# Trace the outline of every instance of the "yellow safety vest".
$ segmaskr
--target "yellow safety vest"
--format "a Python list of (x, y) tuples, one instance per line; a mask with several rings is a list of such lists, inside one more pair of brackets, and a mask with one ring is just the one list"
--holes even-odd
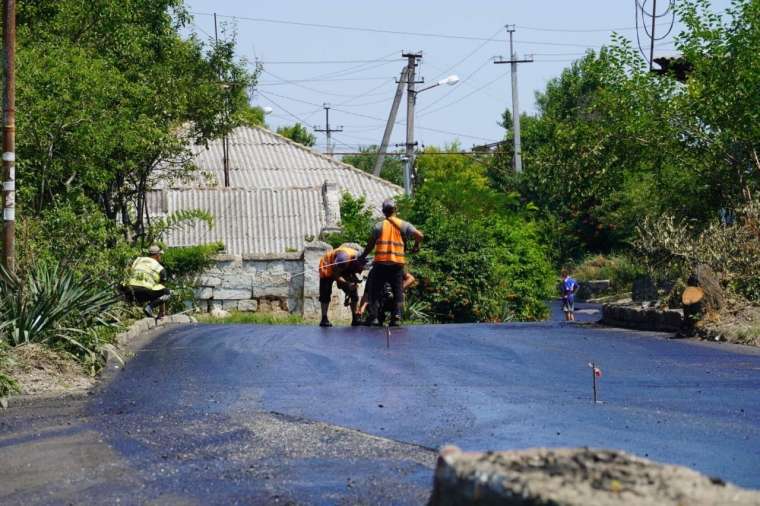
[(380, 235), (376, 241), (374, 263), (405, 264), (405, 244), (403, 239), (401, 229), (404, 222), (394, 217), (385, 219), (382, 223), (382, 227)]
[(160, 282), (160, 274), (163, 268), (158, 261), (150, 257), (138, 257), (133, 263), (131, 269), (131, 276), (128, 282), (128, 286), (137, 286), (146, 288), (153, 291), (161, 290), (165, 288)]

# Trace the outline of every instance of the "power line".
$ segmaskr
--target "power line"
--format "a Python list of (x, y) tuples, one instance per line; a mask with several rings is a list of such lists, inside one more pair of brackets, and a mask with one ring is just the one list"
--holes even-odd
[(317, 65), (326, 64), (345, 64), (368, 63), (389, 63), (398, 62), (402, 61), (398, 59), (388, 60), (371, 59), (369, 60), (259, 60), (258, 63), (271, 65), (274, 64), (319, 64)]
[[(380, 80), (387, 81), (391, 79), (386, 76), (379, 76), (377, 77), (368, 77), (346, 78), (317, 79), (312, 78), (308, 79), (281, 80), (280, 82), (263, 82), (257, 83), (257, 85), (270, 86), (285, 85), (304, 82), (329, 82), (352, 81), (376, 81)], [(265, 72), (271, 75), (271, 73)]]
[[(457, 35), (426, 32), (416, 32), (352, 26), (302, 22), (278, 19), (254, 17), (243, 16), (223, 15), (217, 14), (218, 17), (224, 17), (236, 20), (264, 23), (278, 24), (347, 31), (376, 33), (446, 39), (461, 40), (483, 41), (488, 42), (502, 42), (501, 39), (462, 35)], [(519, 40), (521, 41), (514, 41), (523, 44), (530, 44), (556, 46), (587, 47), (595, 47), (598, 45), (590, 44), (566, 43), (539, 41)], [(210, 13), (198, 12), (190, 12), (194, 15), (205, 16), (214, 16)]]
[(518, 28), (531, 31), (548, 32), (573, 33), (585, 33), (600, 32), (623, 31), (632, 31), (636, 29), (636, 27), (620, 27), (604, 28), (574, 29), (563, 28), (533, 27), (522, 25), (516, 25)]
[(466, 95), (432, 110), (427, 110), (423, 113), (420, 114), (420, 118), (444, 109), (446, 109), (463, 101), (473, 95), (481, 91), (485, 88), (492, 85), (499, 80), (503, 79), (505, 77), (502, 75), (498, 75), (497, 77), (483, 85), (477, 88)]
[[(450, 90), (426, 105), (426, 106), (421, 108), (419, 112), (422, 113), (426, 112), (436, 104), (447, 98), (449, 96), (456, 91), (456, 87)], [(461, 80), (462, 83), (466, 83), (475, 75), (483, 69), (487, 67), (490, 62), (491, 64), (491, 59), (488, 59), (468, 75)]]

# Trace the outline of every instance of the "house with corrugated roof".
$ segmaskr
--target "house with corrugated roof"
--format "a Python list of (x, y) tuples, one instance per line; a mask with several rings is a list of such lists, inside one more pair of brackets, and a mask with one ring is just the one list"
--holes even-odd
[(217, 265), (198, 279), (196, 297), (202, 307), (254, 311), (285, 311), (309, 315), (318, 311), (318, 261), (328, 246), (316, 240), (324, 233), (337, 230), (340, 223), (340, 199), (343, 192), (366, 199), (368, 206), (378, 212), (384, 199), (402, 194), (402, 188), (263, 128), (243, 126), (235, 129), (227, 136), (227, 168), (225, 176), (225, 151), (222, 139), (192, 147), (197, 171), (188, 179), (171, 183), (153, 192), (147, 200), (151, 216), (167, 215), (181, 210), (204, 209), (214, 216), (214, 226), (210, 228), (204, 224), (171, 231), (166, 238), (168, 246), (188, 246), (221, 241), (225, 246), (224, 254), (217, 257)]

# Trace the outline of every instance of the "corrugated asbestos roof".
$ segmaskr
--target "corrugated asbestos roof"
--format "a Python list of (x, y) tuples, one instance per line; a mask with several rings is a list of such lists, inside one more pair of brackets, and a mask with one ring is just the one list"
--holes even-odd
[[(247, 188), (295, 188), (318, 187), (327, 182), (336, 184), (341, 192), (346, 191), (357, 197), (364, 196), (371, 207), (379, 210), (384, 199), (401, 194), (403, 189), (398, 186), (317, 152), (263, 128), (253, 127), (238, 127), (232, 131), (228, 137), (229, 151), (230, 187)], [(203, 146), (194, 146), (195, 162), (201, 172), (212, 176), (211, 182), (201, 176), (189, 183), (176, 183), (175, 188), (221, 186), (224, 182), (222, 140), (218, 139), (209, 143), (208, 149)]]
[(216, 188), (212, 189), (175, 189), (156, 192), (149, 205), (169, 213), (184, 209), (205, 209), (215, 216), (215, 225), (211, 230), (203, 223), (169, 233), (166, 241), (169, 246), (187, 246), (219, 241), (224, 242), (226, 252), (232, 254), (283, 253), (289, 250), (302, 250), (307, 235), (318, 236), (325, 223), (325, 216), (321, 188), (255, 189), (231, 188)]

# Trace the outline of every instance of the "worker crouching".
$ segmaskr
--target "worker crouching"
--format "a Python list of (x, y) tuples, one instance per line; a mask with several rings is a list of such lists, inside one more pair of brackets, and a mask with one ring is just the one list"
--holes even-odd
[(125, 288), (129, 299), (140, 304), (147, 303), (143, 310), (147, 317), (155, 317), (154, 311), (155, 305), (160, 305), (158, 317), (163, 317), (165, 313), (165, 303), (170, 299), (171, 291), (163, 285), (167, 278), (167, 272), (160, 262), (163, 252), (159, 246), (153, 245), (149, 248), (147, 257), (139, 257), (132, 263), (130, 277)]
[(322, 316), (320, 323), (320, 327), (331, 327), (332, 323), (328, 320), (328, 311), (331, 300), (333, 283), (337, 283), (338, 288), (344, 291), (349, 301), (352, 317), (352, 327), (361, 324), (357, 318), (358, 286), (356, 275), (361, 273), (367, 263), (365, 258), (359, 258), (361, 249), (359, 245), (347, 243), (326, 253), (320, 260), (319, 272), (320, 276), (319, 295)]

